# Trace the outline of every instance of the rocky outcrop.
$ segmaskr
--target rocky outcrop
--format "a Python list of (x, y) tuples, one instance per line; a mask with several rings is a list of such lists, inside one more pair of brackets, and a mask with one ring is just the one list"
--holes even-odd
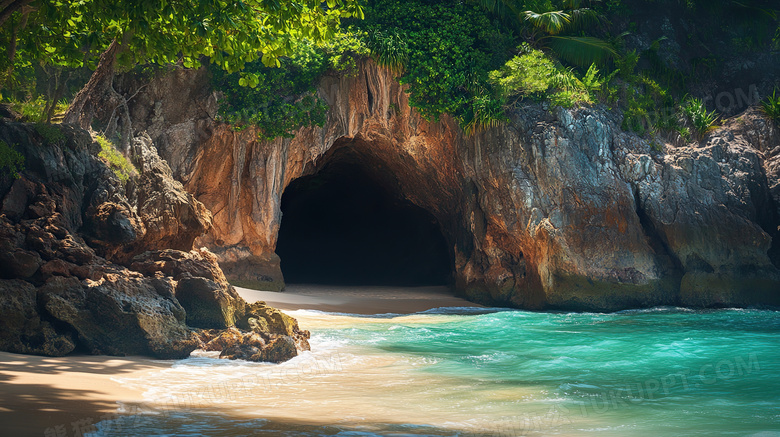
[(224, 330), (218, 330), (204, 331), (200, 333), (200, 339), (204, 344), (203, 349), (210, 351), (220, 351), (220, 358), (272, 362), (277, 363), (286, 361), (298, 355), (298, 351), (306, 351), (311, 350), (308, 341), (310, 333), (299, 328), (296, 320), (276, 309), (268, 306), (263, 302), (257, 302), (246, 306), (246, 312), (235, 325), (242, 329), (232, 328)]
[(86, 216), (86, 225), (83, 229), (89, 243), (98, 248), (101, 255), (112, 261), (127, 264), (136, 255), (144, 251), (169, 249), (188, 250), (192, 248), (194, 240), (211, 228), (211, 213), (175, 180), (167, 163), (159, 157), (155, 148), (148, 136), (142, 135), (132, 140), (130, 153), (133, 162), (139, 171), (139, 176), (124, 190), (118, 189), (113, 192), (99, 188), (93, 194)]
[[(66, 126), (41, 126), (0, 121), (0, 139), (24, 154), (26, 169), (18, 180), (0, 174), (0, 351), (60, 356), (76, 350), (87, 353), (117, 355), (132, 354), (181, 359), (203, 345), (197, 328), (229, 328), (241, 320), (249, 331), (247, 305), (226, 280), (213, 254), (204, 249), (191, 250), (193, 240), (211, 226), (211, 213), (171, 178), (171, 169), (160, 159), (148, 137), (136, 138), (130, 152), (141, 173), (124, 185), (97, 155), (101, 147), (84, 131)], [(277, 346), (259, 350), (258, 359), (279, 360), (281, 356)], [(272, 343), (276, 325), (267, 323), (256, 332)], [(292, 321), (295, 331), (279, 331), (280, 335), (304, 335)]]
[(235, 325), (237, 319), (245, 314), (245, 303), (232, 286), (227, 281), (223, 273), (219, 268), (215, 256), (206, 250), (201, 249), (188, 252), (170, 250), (147, 252), (134, 258), (131, 268), (150, 276), (160, 273), (173, 278), (177, 283), (175, 290), (175, 297), (185, 309), (187, 325), (195, 327), (210, 329), (228, 328)]
[[(780, 304), (777, 238), (777, 130), (752, 111), (742, 116), (743, 129), (731, 122), (699, 143), (682, 146), (652, 143), (620, 129), (620, 116), (600, 107), (567, 110), (534, 103), (518, 108), (504, 125), (467, 138), (448, 116), (437, 122), (427, 121), (410, 109), (406, 95), (391, 72), (365, 60), (354, 76), (325, 76), (319, 84), (319, 94), (331, 105), (325, 127), (299, 129), (294, 138), (260, 142), (250, 128), (237, 133), (214, 121), (217, 100), (208, 88), (205, 71), (180, 70), (154, 80), (133, 102), (133, 126), (147, 130), (183, 185), (214, 213), (212, 230), (197, 241), (215, 253), (230, 280), (278, 290), (284, 282), (274, 250), (281, 220), (280, 203), (283, 190), (296, 178), (315, 173), (330, 161), (345, 160), (369, 167), (380, 185), (430, 212), (438, 221), (453, 253), (455, 291), (481, 303), (538, 309), (544, 308), (607, 310), (658, 305), (733, 306)], [(190, 98), (185, 107), (168, 97), (183, 86)]]

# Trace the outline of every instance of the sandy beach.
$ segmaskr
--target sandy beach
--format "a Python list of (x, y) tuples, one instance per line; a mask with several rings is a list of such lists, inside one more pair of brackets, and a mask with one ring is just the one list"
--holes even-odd
[(83, 432), (90, 430), (90, 425), (107, 418), (116, 413), (120, 404), (139, 404), (142, 400), (142, 392), (127, 388), (110, 379), (115, 376), (131, 376), (142, 377), (144, 373), (169, 366), (168, 362), (139, 357), (82, 356), (46, 357), (0, 352), (0, 420), (2, 427), (0, 434), (10, 436), (81, 436)]
[(247, 302), (264, 301), (269, 305), (284, 310), (293, 310), (304, 309), (356, 314), (378, 314), (391, 313), (406, 314), (424, 311), (440, 307), (480, 307), (482, 306), (454, 296), (446, 286), (414, 287), (366, 286), (336, 286), (293, 284), (287, 286), (284, 292), (260, 291), (237, 287), (237, 291)]
[[(123, 386), (111, 378), (142, 377), (146, 373), (170, 366), (173, 362), (140, 357), (76, 356), (46, 357), (0, 352), (0, 435), (16, 436), (61, 437), (80, 436), (93, 429), (91, 424), (114, 417), (121, 405), (140, 405), (143, 399), (143, 392)], [(398, 288), (394, 287), (356, 287), (293, 285), (281, 293), (237, 288), (241, 296), (249, 302), (261, 300), (272, 306), (285, 310), (307, 309), (357, 314), (412, 313), (439, 307), (480, 306), (453, 296), (445, 287)]]

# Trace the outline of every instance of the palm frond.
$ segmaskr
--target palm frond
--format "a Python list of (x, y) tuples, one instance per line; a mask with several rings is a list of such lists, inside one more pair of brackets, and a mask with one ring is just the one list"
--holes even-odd
[(553, 11), (541, 13), (537, 13), (532, 11), (524, 11), (525, 20), (530, 22), (535, 27), (545, 31), (546, 32), (551, 35), (556, 35), (565, 29), (565, 27), (571, 23), (571, 19), (570, 15), (562, 11)]
[(590, 37), (560, 36), (550, 36), (548, 45), (560, 58), (572, 64), (584, 67), (594, 63), (602, 65), (617, 54), (612, 46), (607, 42), (598, 38)]
[(592, 9), (584, 8), (576, 9), (568, 11), (570, 18), (571, 25), (570, 26), (571, 30), (577, 30), (586, 28), (600, 23), (603, 17)]
[(519, 13), (515, 0), (477, 0), (478, 5), (489, 12), (494, 14), (503, 19), (517, 20)]

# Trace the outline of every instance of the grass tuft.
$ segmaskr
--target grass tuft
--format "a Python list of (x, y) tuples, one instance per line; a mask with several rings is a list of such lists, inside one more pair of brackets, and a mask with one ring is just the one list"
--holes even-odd
[(133, 177), (137, 176), (138, 172), (134, 165), (122, 154), (120, 153), (110, 141), (100, 134), (94, 136), (95, 141), (97, 141), (101, 147), (101, 150), (98, 156), (111, 168), (124, 186)]

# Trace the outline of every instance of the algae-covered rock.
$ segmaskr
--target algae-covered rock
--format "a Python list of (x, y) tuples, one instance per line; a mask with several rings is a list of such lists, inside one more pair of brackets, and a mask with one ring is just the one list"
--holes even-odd
[(237, 321), (236, 326), (242, 329), (251, 330), (260, 333), (279, 335), (284, 335), (293, 338), (296, 345), (300, 350), (311, 350), (308, 341), (310, 337), (309, 331), (300, 329), (296, 319), (275, 308), (267, 306), (264, 302), (257, 302), (247, 305), (245, 313), (243, 317)]

